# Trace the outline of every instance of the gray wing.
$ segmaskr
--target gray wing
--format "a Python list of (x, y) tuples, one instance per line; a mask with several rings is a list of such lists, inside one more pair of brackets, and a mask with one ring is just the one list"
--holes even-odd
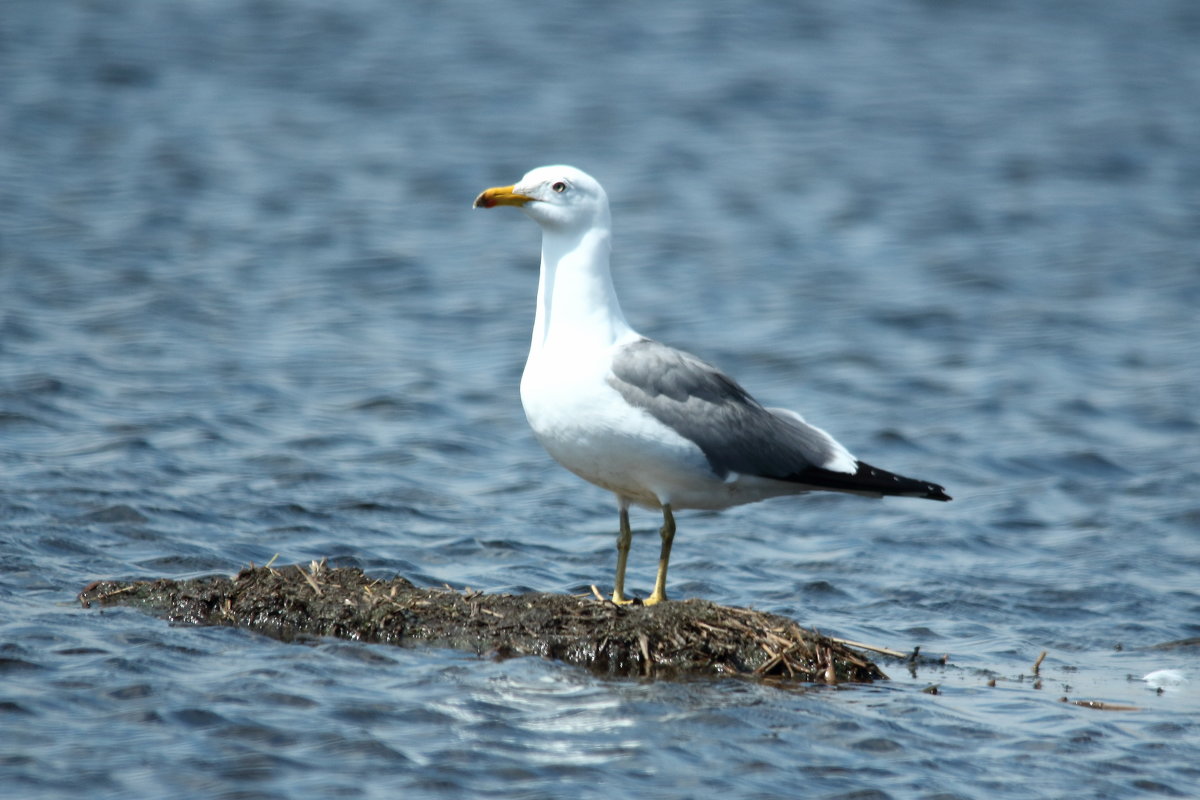
[(723, 478), (731, 472), (792, 481), (798, 474), (833, 463), (845, 451), (827, 434), (803, 422), (799, 416), (789, 412), (773, 413), (754, 400), (740, 385), (711, 365), (690, 354), (645, 338), (620, 348), (614, 358), (609, 383), (630, 403), (698, 445), (716, 474)]

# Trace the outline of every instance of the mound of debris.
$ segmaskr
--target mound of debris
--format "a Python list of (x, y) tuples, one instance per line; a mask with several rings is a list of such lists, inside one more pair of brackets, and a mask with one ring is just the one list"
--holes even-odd
[(284, 640), (324, 636), (397, 645), (423, 644), (462, 649), (493, 657), (536, 655), (586, 667), (602, 675), (677, 678), (700, 676), (742, 676), (825, 683), (864, 682), (887, 677), (860, 653), (780, 616), (698, 600), (670, 601), (651, 606), (617, 605), (597, 597), (548, 594), (499, 595), (418, 587), (402, 577), (386, 580), (372, 579), (356, 568), (332, 568), (314, 561), (310, 566), (250, 567), (232, 578), (219, 576), (177, 581), (94, 582), (78, 595), (84, 607), (118, 605), (138, 607), (176, 622), (244, 627)]

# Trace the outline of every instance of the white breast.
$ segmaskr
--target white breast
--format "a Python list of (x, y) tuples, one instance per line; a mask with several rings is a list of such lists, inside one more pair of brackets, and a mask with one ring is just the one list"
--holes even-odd
[(612, 349), (593, 351), (573, 349), (568, 352), (547, 348), (531, 355), (522, 378), (521, 394), (526, 416), (539, 442), (561, 465), (589, 481), (637, 503), (654, 507), (664, 502), (678, 503), (700, 486), (719, 487), (723, 482), (714, 474), (700, 448), (641, 410), (631, 407), (607, 382)]

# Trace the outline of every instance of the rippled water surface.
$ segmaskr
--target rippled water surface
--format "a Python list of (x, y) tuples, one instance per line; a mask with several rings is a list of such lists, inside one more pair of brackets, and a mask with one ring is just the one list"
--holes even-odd
[[(1195, 796), (1200, 779), (1200, 186), (1200, 9), (1188, 0), (726, 4), (283, 2), (279, 0), (8, 0), (0, 17), (0, 792), (11, 797), (669, 797), (974, 798)], [(475, 193), (549, 162), (573, 162), (603, 180), (614, 203), (616, 285), (637, 328), (719, 363), (768, 404), (796, 407), (874, 464), (946, 484), (953, 504), (815, 496), (679, 517), (673, 593), (780, 612), (832, 635), (950, 658), (944, 668), (881, 662), (893, 680), (872, 685), (783, 689), (744, 682), (607, 681), (557, 663), (329, 641), (290, 645), (236, 630), (175, 627), (132, 610), (80, 610), (73, 595), (92, 579), (231, 573), (252, 561), (328, 558), (382, 576), (501, 592), (581, 592), (611, 582), (616, 514), (610, 497), (553, 465), (528, 434), (516, 391), (532, 320), (539, 233), (514, 211), (472, 212)], [(654, 514), (640, 513), (629, 578), (633, 589), (649, 589), (657, 548)], [(1141, 676), (1161, 669), (1172, 678), (1160, 693)], [(1137, 707), (1104, 712), (1060, 699)]]

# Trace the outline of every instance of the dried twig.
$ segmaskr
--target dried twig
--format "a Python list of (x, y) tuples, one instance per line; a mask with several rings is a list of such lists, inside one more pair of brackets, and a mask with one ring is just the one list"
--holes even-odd
[(312, 575), (305, 572), (299, 565), (295, 565), (297, 570), (314, 590), (319, 597), (324, 594), (320, 587)]
[(95, 597), (94, 600), (106, 600), (111, 597), (135, 590), (138, 586), (134, 584), (126, 587), (102, 594)]
[(1100, 701), (1078, 700), (1072, 701), (1065, 697), (1061, 697), (1060, 702), (1073, 704), (1078, 706), (1095, 710), (1108, 711), (1139, 711), (1143, 710), (1141, 707), (1108, 703)]
[(836, 637), (827, 637), (832, 641), (850, 647), (881, 653), (896, 658), (908, 658), (910, 654), (890, 649)]
[(648, 676), (651, 674), (652, 664), (649, 648), (649, 643), (648, 636), (643, 633), (639, 633), (638, 638), (640, 651), (644, 659), (644, 674)]

